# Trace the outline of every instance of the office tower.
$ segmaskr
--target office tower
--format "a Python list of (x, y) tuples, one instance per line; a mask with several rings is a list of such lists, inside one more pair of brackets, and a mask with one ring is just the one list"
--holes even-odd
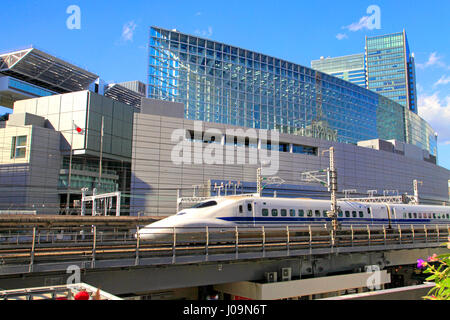
[(311, 68), (331, 75), (341, 79), (346, 80), (353, 83), (366, 88), (366, 77), (365, 62), (364, 53), (338, 57), (326, 58), (322, 57), (318, 60), (311, 61)]
[(402, 105), (417, 114), (417, 101), (416, 92), (415, 73), (414, 56), (410, 51), (405, 30), (403, 32), (371, 37), (366, 37), (366, 67), (368, 88)]

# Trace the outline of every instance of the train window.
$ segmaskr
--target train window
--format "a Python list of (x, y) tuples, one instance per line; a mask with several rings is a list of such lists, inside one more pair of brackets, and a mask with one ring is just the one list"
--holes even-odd
[(371, 213), (371, 209), (369, 208), (367, 208), (367, 214), (370, 215)]
[(252, 210), (252, 204), (250, 203), (247, 204), (248, 210), (249, 211), (251, 212)]
[(307, 215), (308, 217), (312, 217), (312, 210), (307, 210)]
[(298, 211), (298, 215), (301, 217), (305, 216), (304, 215), (304, 210), (303, 209), (299, 209)]
[(363, 211), (359, 211), (359, 217), (363, 218), (362, 217), (364, 216)]
[(262, 211), (262, 216), (268, 216), (268, 214), (269, 212), (267, 208), (263, 208)]
[(357, 212), (356, 211), (352, 211), (352, 217), (355, 218), (357, 217)]
[(436, 215), (437, 214), (433, 213), (433, 218), (436, 219)]
[(417, 213), (413, 213), (414, 218), (417, 218)]
[(406, 219), (407, 215), (404, 211), (403, 214), (403, 219)]
[(241, 205), (239, 205), (239, 213), (243, 213), (243, 206)]
[(412, 215), (409, 211), (408, 215), (408, 219), (409, 217), (411, 220), (412, 216)]
[(287, 214), (287, 210), (285, 209), (281, 209), (281, 213), (280, 211), (281, 216), (286, 216)]
[(215, 201), (209, 201), (205, 202), (199, 203), (191, 207), (191, 209), (198, 208), (203, 208), (212, 206), (217, 205), (217, 202)]
[(291, 217), (295, 216), (295, 209), (290, 209), (290, 215)]
[(345, 211), (345, 215), (347, 218), (350, 217), (350, 212), (349, 211)]
[(320, 210), (315, 210), (315, 215), (316, 217), (320, 217)]
[(339, 217), (343, 217), (343, 212), (339, 210), (338, 215)]
[(278, 209), (272, 209), (272, 213), (271, 211), (272, 216), (278, 216)]
[(323, 217), (327, 217), (327, 210), (323, 210)]

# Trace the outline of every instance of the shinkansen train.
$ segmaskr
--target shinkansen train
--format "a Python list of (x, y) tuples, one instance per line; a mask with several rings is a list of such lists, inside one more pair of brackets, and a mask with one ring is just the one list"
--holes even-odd
[[(241, 196), (243, 195), (212, 198), (199, 203), (188, 209), (184, 209), (174, 215), (151, 224), (139, 230), (140, 239), (147, 240), (157, 239), (160, 235), (169, 233), (176, 229), (177, 233), (185, 232), (204, 231), (206, 226), (213, 228), (248, 227), (281, 227), (292, 226), (298, 228), (325, 228), (330, 225), (331, 219), (326, 215), (331, 206), (330, 201), (300, 198), (280, 198), (260, 197), (256, 195)], [(400, 228), (413, 225), (450, 225), (450, 207), (429, 205), (419, 205), (338, 201), (338, 222), (343, 229), (350, 227), (354, 229), (371, 227), (372, 228)]]

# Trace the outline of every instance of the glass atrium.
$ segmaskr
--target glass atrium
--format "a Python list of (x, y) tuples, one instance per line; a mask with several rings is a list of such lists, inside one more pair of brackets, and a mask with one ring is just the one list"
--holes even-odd
[(338, 142), (355, 143), (359, 141), (378, 138), (383, 139), (395, 139), (421, 146), (427, 141), (425, 149), (433, 153), (430, 141), (435, 138), (433, 130), (419, 116), (419, 121), (426, 130), (412, 133), (406, 130), (418, 130), (417, 126), (406, 124), (404, 110), (402, 106), (383, 97), (376, 93), (354, 84), (306, 67), (266, 55), (202, 38), (152, 26), (150, 31), (149, 54), (148, 97), (183, 103), (185, 107), (185, 118), (260, 129), (274, 129), (283, 133), (315, 136), (309, 128), (323, 125), (335, 131), (337, 135), (326, 135), (330, 137), (336, 137)]

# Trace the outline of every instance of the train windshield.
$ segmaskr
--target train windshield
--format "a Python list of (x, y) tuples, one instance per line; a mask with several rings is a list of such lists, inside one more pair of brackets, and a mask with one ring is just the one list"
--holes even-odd
[(215, 201), (209, 201), (205, 202), (199, 203), (191, 207), (191, 209), (202, 208), (204, 208), (217, 205), (217, 202)]

